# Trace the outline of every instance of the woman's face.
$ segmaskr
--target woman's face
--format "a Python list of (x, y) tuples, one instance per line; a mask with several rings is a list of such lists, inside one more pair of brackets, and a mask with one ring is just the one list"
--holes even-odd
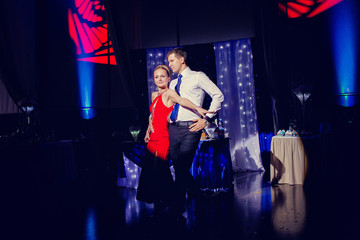
[(160, 88), (164, 89), (168, 88), (168, 84), (170, 80), (170, 77), (168, 75), (166, 70), (161, 68), (158, 68), (154, 73), (154, 81), (157, 87)]

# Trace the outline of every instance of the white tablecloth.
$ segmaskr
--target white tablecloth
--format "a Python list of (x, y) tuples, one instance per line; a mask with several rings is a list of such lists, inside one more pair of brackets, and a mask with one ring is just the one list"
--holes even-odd
[(304, 182), (307, 169), (307, 159), (302, 141), (300, 137), (291, 137), (273, 136), (271, 143), (271, 155), (270, 174), (271, 180), (276, 182), (280, 184), (284, 183), (291, 184), (303, 184)]

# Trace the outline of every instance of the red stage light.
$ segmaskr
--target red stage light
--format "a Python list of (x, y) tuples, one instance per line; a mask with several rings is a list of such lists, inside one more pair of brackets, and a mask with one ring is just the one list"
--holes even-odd
[(279, 0), (278, 5), (278, 7), (280, 11), (280, 13), (285, 15), (289, 18), (296, 18), (303, 17), (308, 18), (313, 17), (317, 15), (335, 5), (339, 3), (344, 0)]
[(104, 64), (108, 64), (110, 59), (110, 64), (116, 65), (116, 62), (113, 48), (111, 42), (108, 45), (108, 35), (107, 24), (103, 17), (105, 9), (102, 1), (96, 0), (74, 0), (74, 7), (68, 10), (68, 17), (69, 33), (76, 46), (76, 52), (78, 55), (78, 60)]

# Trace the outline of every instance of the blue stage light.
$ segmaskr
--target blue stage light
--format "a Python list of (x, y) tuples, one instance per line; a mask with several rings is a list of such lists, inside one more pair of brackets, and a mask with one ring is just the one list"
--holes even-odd
[(97, 239), (97, 235), (96, 237), (97, 231), (97, 219), (96, 215), (95, 210), (93, 207), (90, 207), (87, 212), (86, 223), (85, 222), (86, 230), (85, 228), (86, 234), (85, 232), (86, 240), (93, 240)]
[(82, 118), (85, 119), (91, 119), (95, 117), (95, 110), (92, 108), (81, 108), (81, 113), (80, 113)]
[(355, 13), (356, 5), (356, 1), (344, 1), (337, 6), (332, 13), (330, 22), (331, 26), (332, 34), (333, 51), (336, 79), (335, 88), (336, 94), (338, 97), (338, 104), (345, 107), (353, 107), (356, 103), (356, 99), (353, 94), (359, 91), (357, 83), (357, 70), (358, 62), (357, 64), (358, 44), (358, 24), (357, 26), (358, 17)]
[(94, 68), (93, 70), (94, 65), (93, 63), (78, 61), (78, 70), (79, 90), (80, 102), (81, 106), (80, 111), (81, 109), (81, 117), (84, 119), (92, 119), (95, 115), (95, 111), (93, 108), (93, 98), (94, 72)]

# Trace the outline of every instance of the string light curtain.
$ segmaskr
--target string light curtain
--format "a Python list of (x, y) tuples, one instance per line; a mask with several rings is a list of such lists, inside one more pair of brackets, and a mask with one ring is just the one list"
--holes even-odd
[(225, 97), (222, 108), (219, 113), (220, 118), (222, 118), (224, 123), (225, 131), (229, 133), (230, 141), (230, 149), (233, 166), (234, 171), (264, 171), (261, 159), (258, 131), (257, 127), (256, 100), (254, 85), (253, 63), (253, 59), (250, 39), (241, 39), (237, 40), (214, 43), (215, 56), (217, 76), (217, 84), (223, 93)]

